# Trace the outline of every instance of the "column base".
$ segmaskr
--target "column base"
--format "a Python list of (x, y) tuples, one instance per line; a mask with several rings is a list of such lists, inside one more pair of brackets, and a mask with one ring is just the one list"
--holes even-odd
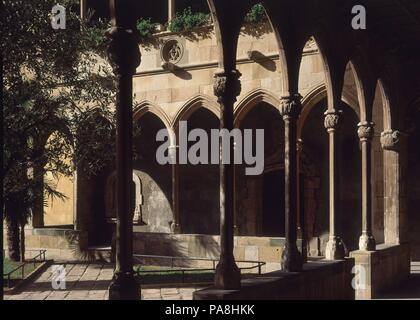
[(359, 250), (364, 251), (375, 251), (376, 249), (376, 242), (372, 234), (364, 233), (363, 233), (360, 238), (359, 241)]
[(345, 255), (345, 249), (344, 244), (341, 238), (336, 236), (332, 236), (334, 237), (330, 237), (328, 243), (327, 241), (325, 252), (325, 256), (327, 260), (340, 260), (344, 259)]
[(133, 273), (115, 273), (111, 283), (109, 287), (109, 300), (141, 300), (141, 290), (140, 285), (134, 277)]
[(233, 290), (241, 288), (241, 274), (239, 269), (234, 259), (233, 255), (230, 257), (221, 257), (219, 262), (216, 267), (215, 274), (215, 287), (219, 289), (229, 290)]
[(303, 260), (302, 256), (300, 252), (297, 247), (296, 243), (288, 243), (286, 242), (284, 249), (282, 253), (282, 260), (281, 262), (282, 270), (286, 272), (298, 272), (302, 270)]
[(235, 225), (234, 228), (234, 236), (239, 236), (239, 227)]
[(177, 234), (181, 233), (181, 229), (180, 224), (176, 223), (172, 223), (170, 229), (171, 227), (171, 232), (175, 234)]
[(301, 242), (301, 249), (302, 263), (307, 263), (308, 259), (308, 243), (306, 239), (302, 239)]

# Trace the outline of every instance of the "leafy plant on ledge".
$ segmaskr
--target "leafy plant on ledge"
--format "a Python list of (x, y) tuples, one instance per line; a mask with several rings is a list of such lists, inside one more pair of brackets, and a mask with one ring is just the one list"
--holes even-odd
[(151, 38), (153, 34), (157, 31), (158, 25), (157, 23), (153, 23), (151, 22), (151, 18), (142, 18), (138, 20), (136, 25), (137, 29), (139, 32), (141, 39), (146, 40)]
[(257, 3), (259, 4), (255, 4), (248, 13), (245, 18), (245, 22), (254, 24), (262, 22), (266, 20), (266, 15), (264, 7), (261, 3)]
[(184, 11), (176, 14), (174, 18), (170, 21), (168, 26), (168, 30), (172, 32), (189, 32), (198, 27), (205, 26), (209, 24), (210, 20), (210, 15), (205, 13), (199, 12), (192, 12), (191, 7), (184, 9)]
[(240, 34), (249, 35), (256, 38), (260, 38), (264, 35), (272, 31), (271, 27), (266, 23), (268, 19), (266, 14), (265, 9), (262, 3), (256, 3), (250, 10), (245, 17), (244, 21), (244, 25)]

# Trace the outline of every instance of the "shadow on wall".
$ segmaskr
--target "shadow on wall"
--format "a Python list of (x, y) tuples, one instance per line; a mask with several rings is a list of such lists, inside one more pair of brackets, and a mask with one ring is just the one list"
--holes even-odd
[(276, 63), (270, 58), (266, 56), (262, 53), (259, 51), (252, 50), (248, 52), (248, 58), (268, 70), (268, 71), (275, 72), (277, 69)]
[(271, 33), (272, 29), (269, 23), (267, 22), (258, 22), (256, 23), (246, 23), (241, 30), (241, 35), (246, 35), (259, 39), (265, 35)]
[(183, 68), (180, 67), (170, 62), (166, 62), (161, 66), (165, 69), (171, 72), (177, 77), (182, 79), (185, 80), (191, 80), (192, 78), (192, 74)]
[[(159, 256), (183, 258), (201, 258), (218, 259), (220, 254), (219, 243), (216, 236), (196, 235), (180, 235), (157, 233), (134, 232), (133, 240), (133, 250), (134, 254), (143, 255)], [(181, 259), (172, 261), (171, 259), (155, 257), (148, 258), (136, 258), (136, 261), (142, 263), (149, 265), (169, 266), (173, 265), (179, 267), (195, 267), (211, 263), (209, 262), (199, 262), (192, 260), (185, 260)]]
[(141, 186), (140, 199), (136, 202), (140, 205), (136, 208), (141, 220), (145, 225), (138, 231), (157, 232), (170, 232), (170, 223), (173, 219), (173, 215), (171, 206), (172, 198), (172, 169), (170, 165), (161, 165), (156, 162), (156, 151), (161, 143), (156, 141), (156, 135), (158, 131), (165, 128), (163, 122), (155, 115), (151, 113), (147, 113), (138, 120), (138, 124), (140, 128), (140, 134), (134, 138), (134, 146), (135, 158), (133, 162), (133, 166), (140, 181)]

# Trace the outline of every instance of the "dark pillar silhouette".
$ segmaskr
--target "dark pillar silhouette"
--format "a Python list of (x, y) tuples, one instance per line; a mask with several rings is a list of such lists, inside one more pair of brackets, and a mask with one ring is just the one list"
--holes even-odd
[[(236, 264), (233, 252), (234, 243), (234, 165), (233, 160), (234, 150), (233, 141), (229, 139), (229, 149), (223, 148), (223, 144), (220, 142), (220, 243), (221, 247), (220, 260), (216, 268), (215, 281), (215, 286), (222, 289), (238, 289), (240, 286), (240, 271)], [(233, 128), (233, 106), (236, 99), (240, 92), (240, 80), (239, 82), (240, 73), (236, 70), (216, 72), (215, 76), (214, 91), (220, 105), (220, 129), (226, 129), (230, 132)], [(230, 153), (230, 159), (229, 163), (223, 161), (225, 153)]]
[(296, 132), (296, 124), (298, 116), (301, 110), (301, 96), (298, 94), (282, 97), (282, 102), (280, 108), (280, 112), (284, 120), (285, 134), (285, 222), (285, 246), (282, 255), (282, 270), (289, 272), (295, 272), (302, 270), (302, 257), (297, 247), (297, 162), (296, 141), (297, 143)]
[(116, 266), (113, 278), (109, 288), (109, 300), (134, 300), (140, 298), (140, 287), (134, 277), (132, 253), (133, 227), (132, 223), (134, 211), (131, 201), (132, 175), (132, 88), (132, 77), (140, 63), (140, 54), (135, 24), (135, 19), (132, 0), (110, 0), (110, 7), (112, 27), (106, 32), (111, 40), (108, 50), (108, 57), (112, 65), (117, 81), (116, 115), (117, 125), (117, 199), (116, 258)]

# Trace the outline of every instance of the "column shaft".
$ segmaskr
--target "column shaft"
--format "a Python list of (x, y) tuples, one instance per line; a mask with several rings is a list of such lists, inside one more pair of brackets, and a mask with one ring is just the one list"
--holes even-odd
[(306, 226), (304, 204), (304, 176), (302, 170), (301, 162), (303, 149), (303, 143), (301, 139), (298, 139), (296, 144), (297, 156), (297, 189), (297, 223), (298, 237), (301, 241), (301, 252), (303, 263), (307, 262), (308, 255)]
[(358, 133), (361, 142), (362, 164), (362, 234), (359, 241), (359, 249), (366, 251), (374, 251), (376, 248), (376, 243), (372, 233), (372, 196), (371, 173), (371, 141), (373, 137), (373, 123), (360, 123)]
[[(116, 115), (116, 122), (117, 130), (116, 145), (117, 153), (116, 157), (117, 179), (117, 214), (116, 237), (116, 266), (113, 278), (109, 288), (109, 300), (132, 300), (140, 298), (140, 287), (134, 277), (133, 268), (133, 227), (132, 223), (134, 212), (134, 204), (131, 200), (132, 192), (132, 146), (133, 136), (132, 95), (133, 81), (132, 77), (140, 63), (140, 54), (136, 36), (135, 28), (131, 27), (130, 21), (124, 21), (124, 28), (114, 24), (122, 22), (118, 19), (113, 19), (113, 26), (106, 33), (111, 39), (108, 51), (108, 57), (113, 67), (117, 80)], [(129, 5), (115, 1), (111, 6), (111, 18), (118, 14), (123, 15), (124, 10), (130, 11)]]
[(132, 214), (131, 201), (132, 161), (132, 111), (130, 106), (132, 105), (132, 79), (131, 75), (124, 74), (119, 77), (118, 82), (117, 105), (116, 115), (117, 121), (117, 214), (117, 247), (116, 272), (132, 272)]
[(327, 129), (329, 137), (329, 216), (330, 222), (329, 239), (327, 243), (325, 253), (326, 259), (331, 260), (343, 259), (345, 256), (345, 250), (343, 242), (339, 234), (339, 210), (338, 206), (339, 196), (339, 185), (337, 180), (339, 179), (338, 160), (339, 155), (337, 132), (339, 125), (339, 120), (341, 111), (334, 110), (325, 112), (325, 128)]
[(385, 200), (384, 207), (385, 211), (384, 215), (385, 239), (385, 244), (399, 244), (407, 242), (407, 234), (406, 201), (406, 194), (403, 187), (405, 181), (403, 177), (407, 174), (405, 164), (406, 160), (406, 142), (405, 135), (399, 131), (387, 130), (381, 133), (381, 144), (384, 151), (384, 196)]
[[(238, 289), (240, 286), (240, 271), (237, 266), (235, 261), (233, 252), (234, 242), (234, 163), (232, 158), (234, 154), (234, 145), (232, 139), (229, 139), (229, 147), (224, 149), (223, 137), (220, 137), (220, 148), (220, 260), (216, 268), (215, 281), (215, 286), (224, 289)], [(233, 128), (233, 108), (236, 98), (240, 91), (239, 72), (235, 70), (216, 73), (215, 80), (214, 91), (220, 105), (220, 130), (227, 129), (230, 133)], [(229, 164), (224, 161), (224, 153), (230, 153), (230, 158)]]
[(87, 7), (87, 0), (80, 0), (80, 16), (81, 20), (85, 20), (86, 19)]
[(172, 20), (174, 17), (176, 12), (175, 5), (175, 0), (168, 0), (168, 22)]
[(300, 100), (301, 96), (297, 94), (291, 96), (283, 97), (280, 112), (284, 120), (285, 136), (285, 195), (285, 246), (282, 255), (282, 270), (292, 272), (300, 271), (302, 267), (302, 257), (297, 247), (297, 174), (296, 131), (296, 121), (301, 109)]
[[(171, 229), (173, 233), (180, 233), (181, 231), (180, 223), (179, 208), (179, 165), (177, 161), (175, 161), (176, 162), (172, 164), (172, 207), (174, 218), (174, 220), (171, 226)], [(175, 160), (176, 160), (176, 154), (175, 156)]]

